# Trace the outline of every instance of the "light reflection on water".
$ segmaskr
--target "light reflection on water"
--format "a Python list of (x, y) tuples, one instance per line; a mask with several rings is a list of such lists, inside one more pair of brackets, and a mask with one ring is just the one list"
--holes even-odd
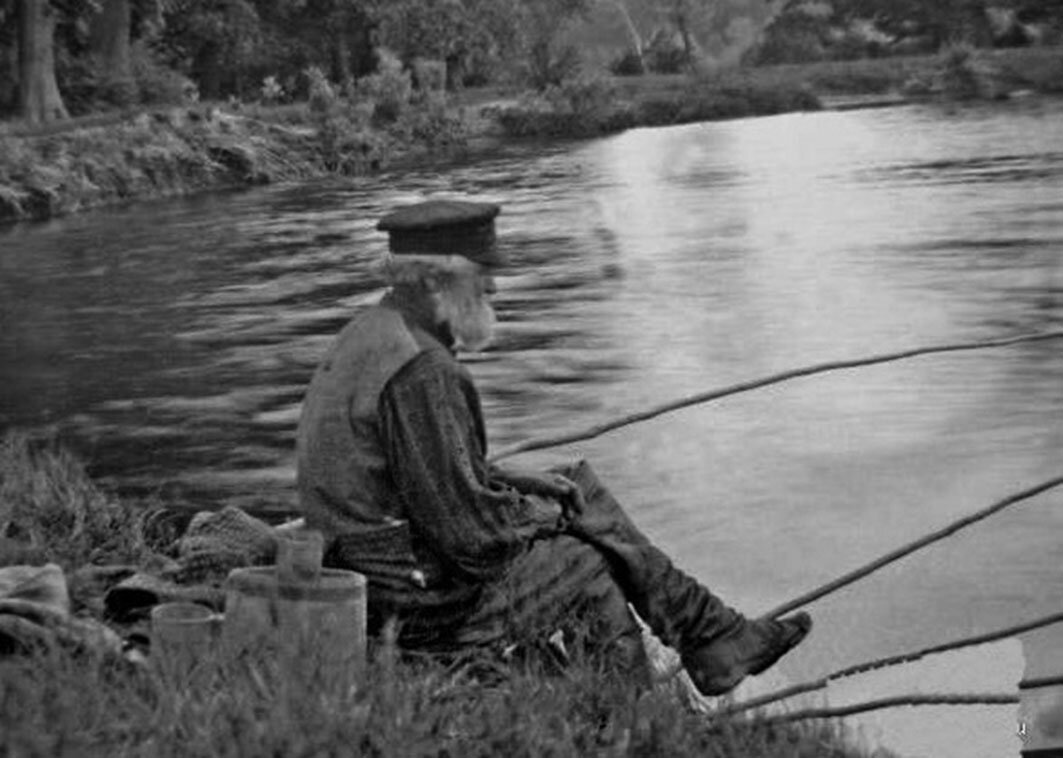
[[(499, 283), (500, 332), (495, 348), (468, 361), (482, 388), (493, 446), (567, 429), (674, 397), (805, 364), (934, 343), (995, 337), (1063, 327), (1063, 102), (1031, 101), (1026, 104), (947, 111), (930, 107), (796, 115), (628, 133), (596, 142), (513, 150), (478, 165), (344, 183), (278, 188), (100, 213), (14, 229), (1, 235), (0, 424), (53, 427), (69, 438), (113, 481), (199, 502), (230, 498), (265, 509), (290, 506), (293, 432), (303, 388), (315, 363), (348, 316), (380, 293), (370, 265), (385, 248), (374, 221), (394, 205), (439, 193), (470, 194), (504, 203), (498, 229), (516, 265)], [(747, 611), (763, 610), (946, 521), (1056, 473), (1063, 464), (1063, 346), (1046, 341), (994, 351), (945, 355), (808, 379), (662, 418), (577, 447), (527, 456), (530, 464), (587, 456), (635, 512), (640, 523), (690, 570)], [(980, 631), (1056, 610), (1063, 595), (1057, 575), (1062, 496), (1055, 492), (955, 538), (814, 606), (821, 629), (790, 666), (797, 675)]]

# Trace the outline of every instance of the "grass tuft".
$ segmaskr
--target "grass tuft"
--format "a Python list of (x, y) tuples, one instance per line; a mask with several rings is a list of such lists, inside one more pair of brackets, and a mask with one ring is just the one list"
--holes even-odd
[(149, 515), (147, 511), (139, 513), (104, 493), (88, 477), (82, 464), (66, 451), (51, 443), (32, 442), (23, 434), (9, 433), (0, 440), (0, 537), (27, 546), (68, 570), (95, 563), (135, 563), (146, 553), (144, 524)]
[(846, 744), (844, 732), (837, 725), (759, 726), (756, 720), (737, 719), (720, 723), (684, 712), (665, 691), (638, 691), (623, 678), (590, 665), (578, 664), (563, 676), (545, 676), (534, 670), (514, 669), (487, 677), (469, 660), (458, 666), (427, 658), (405, 659), (385, 643), (377, 647), (363, 671), (338, 669), (325, 652), (310, 644), (286, 653), (263, 649), (231, 659), (220, 645), (197, 657), (192, 668), (152, 664), (137, 666), (50, 654), (0, 661), (0, 722), (10, 726), (0, 738), (0, 752), (17, 755), (214, 756), (282, 755), (287, 756), (657, 756), (727, 758), (768, 758), (802, 756), (854, 757), (862, 754)]

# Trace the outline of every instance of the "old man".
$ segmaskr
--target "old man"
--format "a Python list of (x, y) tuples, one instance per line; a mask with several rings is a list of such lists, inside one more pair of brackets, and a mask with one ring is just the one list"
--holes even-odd
[(806, 613), (775, 621), (747, 619), (679, 569), (638, 530), (585, 462), (557, 472), (529, 473), (501, 470), (488, 463), (481, 403), (470, 374), (455, 358), (456, 350), (479, 350), (489, 341), (495, 317), (489, 301), (496, 288), (492, 273), (506, 262), (495, 240), (496, 204), (433, 200), (399, 209), (379, 222), (378, 229), (388, 232), (390, 252), (382, 268), (391, 288), (379, 304), (360, 313), (342, 330), (314, 376), (304, 402), (297, 443), (299, 496), (308, 526), (323, 532), (328, 544), (326, 564), (366, 574), (371, 631), (395, 618), (403, 646), (441, 652), (475, 646), (538, 645), (546, 636), (583, 630), (583, 642), (623, 667), (642, 665), (640, 632), (628, 609), (629, 602), (662, 640), (680, 652), (683, 663), (702, 694), (719, 695), (731, 690), (747, 675), (762, 672), (803, 639), (812, 625)]

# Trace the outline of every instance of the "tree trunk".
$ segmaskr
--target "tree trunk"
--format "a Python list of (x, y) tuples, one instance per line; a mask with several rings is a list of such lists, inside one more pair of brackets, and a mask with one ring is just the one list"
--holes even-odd
[(126, 105), (135, 100), (136, 92), (131, 62), (130, 47), (131, 16), (129, 0), (105, 0), (101, 12), (93, 21), (91, 33), (91, 45), (92, 51), (102, 67), (102, 85), (105, 97), (121, 105)]
[(220, 98), (222, 93), (222, 75), (220, 62), (221, 56), (221, 51), (217, 43), (209, 42), (201, 47), (195, 56), (192, 64), (193, 78), (199, 86), (201, 100), (214, 100)]
[(992, 43), (992, 32), (985, 0), (963, 0), (959, 11), (959, 23), (962, 30), (962, 37), (964, 41), (976, 47), (989, 47)]
[(3, 59), (0, 63), (0, 113), (14, 111), (17, 106), (19, 57), (18, 52), (17, 37), (14, 44), (5, 47), (0, 54)]
[(690, 69), (694, 69), (695, 65), (695, 56), (694, 47), (690, 32), (686, 13), (680, 8), (675, 11), (674, 18), (674, 22), (682, 40), (687, 65)]
[(354, 79), (352, 72), (352, 68), (349, 37), (346, 33), (348, 29), (348, 23), (341, 27), (341, 33), (337, 35), (333, 42), (334, 54), (333, 58), (334, 64), (333, 79), (339, 83), (344, 94), (352, 92)]
[(19, 111), (21, 116), (32, 124), (67, 118), (68, 114), (56, 83), (54, 60), (54, 43), (55, 11), (47, 0), (20, 0), (19, 73)]
[(615, 0), (614, 4), (622, 17), (639, 64), (640, 73), (645, 74), (647, 71), (643, 48), (644, 46), (640, 35), (626, 7), (624, 0)]

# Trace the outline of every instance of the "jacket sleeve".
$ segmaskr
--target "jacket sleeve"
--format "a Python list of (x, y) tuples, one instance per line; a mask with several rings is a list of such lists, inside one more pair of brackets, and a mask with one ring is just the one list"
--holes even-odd
[(381, 430), (395, 489), (413, 530), (457, 578), (475, 581), (491, 580), (501, 575), (510, 559), (522, 552), (535, 531), (530, 504), (515, 490), (489, 483), (483, 424), (478, 394), (467, 372), (448, 354), (432, 349), (418, 355), (392, 378), (382, 393), (380, 404)]

